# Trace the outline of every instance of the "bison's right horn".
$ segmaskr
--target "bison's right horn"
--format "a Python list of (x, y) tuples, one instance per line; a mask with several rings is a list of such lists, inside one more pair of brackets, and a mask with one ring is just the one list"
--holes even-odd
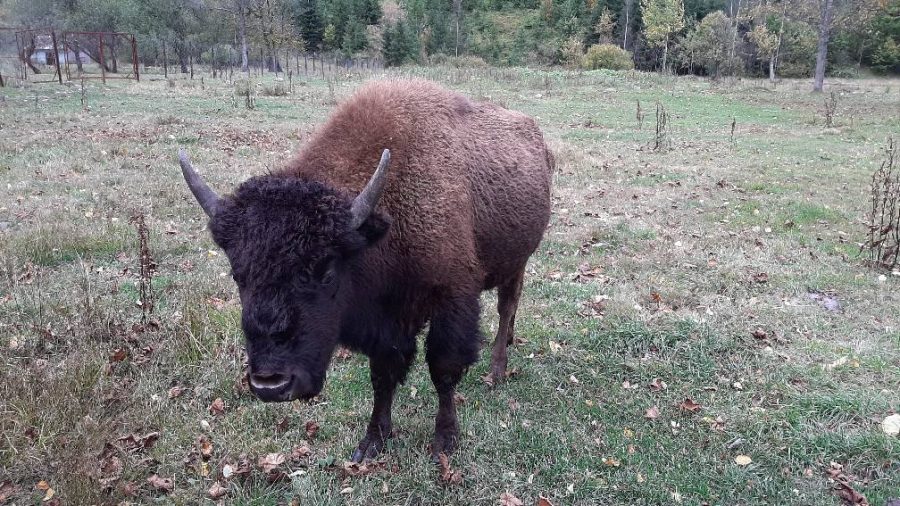
[(220, 198), (204, 181), (200, 175), (195, 171), (190, 162), (187, 154), (183, 149), (179, 149), (179, 160), (183, 175), (186, 181), (188, 186), (200, 205), (209, 217), (213, 217), (219, 204)]
[(374, 209), (383, 190), (387, 180), (387, 171), (390, 160), (390, 153), (389, 149), (384, 149), (380, 162), (376, 170), (364, 189), (354, 200), (351, 207), (351, 212), (352, 216), (351, 227), (355, 229), (362, 225), (366, 220)]

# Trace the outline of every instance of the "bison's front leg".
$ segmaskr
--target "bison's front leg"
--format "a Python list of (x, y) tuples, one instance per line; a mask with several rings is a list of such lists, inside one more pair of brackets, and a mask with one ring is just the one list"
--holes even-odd
[(401, 352), (397, 350), (387, 356), (370, 357), (370, 373), (374, 394), (374, 400), (372, 413), (365, 437), (360, 442), (351, 457), (352, 461), (359, 462), (376, 457), (384, 448), (386, 440), (391, 437), (392, 431), (391, 413), (393, 400), (397, 385), (405, 380), (406, 374), (415, 355), (414, 340), (413, 347), (409, 352)]
[(441, 453), (449, 454), (456, 449), (459, 437), (459, 429), (454, 396), (456, 387), (468, 367), (477, 361), (482, 338), (479, 329), (479, 304), (477, 296), (456, 299), (446, 308), (433, 316), (426, 342), (426, 357), (431, 378), (438, 395), (438, 410), (435, 421), (435, 434), (431, 449), (433, 459), (437, 461)]

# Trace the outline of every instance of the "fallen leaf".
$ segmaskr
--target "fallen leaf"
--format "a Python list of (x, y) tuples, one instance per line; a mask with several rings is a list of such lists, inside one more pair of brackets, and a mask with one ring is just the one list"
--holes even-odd
[(283, 417), (280, 421), (276, 422), (275, 427), (276, 432), (286, 432), (289, 426), (289, 421), (288, 417)]
[(220, 484), (217, 480), (208, 490), (208, 494), (210, 498), (214, 499), (218, 499), (225, 496), (228, 492), (228, 489)]
[(320, 427), (318, 423), (314, 421), (307, 421), (305, 425), (305, 430), (307, 435), (310, 439), (314, 438), (318, 431)]
[(42, 500), (42, 502), (47, 503), (53, 499), (55, 495), (55, 490), (52, 488), (48, 488), (45, 493), (45, 495)]
[(130, 497), (136, 496), (139, 489), (139, 486), (134, 482), (129, 481), (129, 482), (120, 485), (120, 489), (123, 495)]
[(181, 396), (184, 390), (185, 389), (179, 386), (174, 386), (168, 390), (168, 398), (171, 399), (176, 398)]
[(881, 425), (883, 432), (889, 435), (893, 436), (897, 436), (900, 432), (900, 414), (895, 414), (888, 416), (883, 420)]
[(154, 474), (148, 478), (147, 481), (152, 487), (158, 491), (165, 493), (168, 493), (174, 490), (174, 483), (172, 479), (164, 478), (161, 477), (156, 474)]
[(836, 484), (835, 491), (836, 493), (846, 504), (854, 506), (870, 506), (866, 496), (856, 490), (846, 481), (841, 481)]
[(310, 455), (312, 452), (308, 446), (304, 445), (301, 445), (294, 448), (291, 453), (291, 460), (299, 460)]
[(763, 283), (767, 283), (769, 279), (769, 275), (764, 272), (760, 272), (753, 275), (753, 280), (754, 282), (762, 284)]
[(278, 453), (270, 453), (265, 456), (258, 459), (258, 465), (264, 473), (268, 473), (275, 469), (279, 466), (285, 463), (286, 460), (285, 455)]
[(39, 490), (45, 491), (49, 489), (50, 485), (45, 480), (41, 480), (36, 484), (36, 488)]
[(335, 357), (340, 360), (347, 360), (352, 357), (352, 353), (347, 347), (339, 346), (335, 353)]
[(351, 487), (346, 487), (341, 490), (340, 490), (339, 494), (343, 495), (347, 495), (352, 494), (352, 492), (355, 490)]
[(659, 410), (657, 406), (651, 406), (653, 407), (647, 409), (644, 416), (648, 419), (653, 420), (659, 417)]
[(604, 457), (600, 460), (604, 463), (603, 464), (609, 467), (620, 467), (621, 463), (621, 461), (620, 460), (615, 458), (616, 457)]
[(151, 448), (160, 437), (160, 432), (151, 432), (141, 436), (135, 434), (131, 434), (121, 437), (117, 440), (125, 450), (135, 452)]
[(752, 463), (752, 458), (746, 455), (737, 455), (734, 460), (737, 465), (742, 466), (746, 466)]
[(701, 405), (697, 403), (691, 398), (686, 398), (680, 405), (680, 409), (693, 413), (698, 411), (701, 409)]
[(442, 482), (455, 485), (460, 483), (463, 481), (461, 472), (453, 470), (450, 465), (448, 456), (442, 452), (438, 455), (439, 461), (439, 466), (441, 474), (441, 478)]
[(505, 492), (500, 495), (499, 502), (500, 506), (523, 506), (524, 504), (522, 501), (512, 494), (508, 492)]
[(209, 407), (209, 411), (215, 416), (219, 416), (224, 414), (225, 409), (225, 405), (224, 401), (220, 398), (216, 398)]
[(344, 475), (353, 477), (360, 476), (365, 476), (384, 469), (385, 465), (385, 462), (372, 461), (360, 463), (345, 461), (343, 464), (341, 469)]
[(0, 484), (0, 504), (4, 503), (17, 493), (17, 487), (11, 482), (7, 480)]
[(110, 355), (109, 362), (119, 362), (124, 361), (127, 356), (127, 351), (123, 348), (116, 348)]
[(454, 405), (458, 406), (464, 404), (467, 400), (465, 396), (459, 392), (455, 392), (454, 395), (453, 399), (454, 401)]
[(553, 506), (553, 504), (546, 498), (540, 495), (536, 505), (537, 506)]
[(197, 446), (200, 452), (201, 456), (203, 460), (209, 460), (213, 453), (213, 447), (212, 443), (206, 435), (200, 435), (197, 440)]
[(241, 454), (238, 458), (238, 461), (236, 465), (233, 470), (233, 475), (240, 477), (246, 477), (251, 474), (252, 470), (251, 464), (249, 458), (245, 454)]
[(650, 390), (654, 392), (659, 392), (664, 390), (667, 388), (667, 384), (659, 378), (655, 378), (649, 385)]

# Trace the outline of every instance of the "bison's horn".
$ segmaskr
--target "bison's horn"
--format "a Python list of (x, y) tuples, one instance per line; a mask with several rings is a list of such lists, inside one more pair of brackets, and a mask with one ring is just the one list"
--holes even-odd
[(362, 225), (366, 220), (374, 209), (383, 190), (387, 180), (387, 171), (390, 160), (390, 151), (386, 148), (383, 152), (379, 165), (364, 189), (354, 200), (351, 207), (351, 212), (352, 216), (351, 227), (355, 229)]
[(183, 175), (191, 191), (203, 209), (211, 219), (214, 215), (219, 203), (220, 197), (207, 185), (199, 174), (194, 169), (191, 164), (187, 154), (183, 149), (179, 149), (179, 160)]

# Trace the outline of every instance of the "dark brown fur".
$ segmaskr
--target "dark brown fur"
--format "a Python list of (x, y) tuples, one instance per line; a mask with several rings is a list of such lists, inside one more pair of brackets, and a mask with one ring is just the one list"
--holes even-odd
[[(299, 363), (304, 384), (299, 397), (319, 392), (330, 353), (338, 341), (369, 356), (375, 400), (368, 431), (353, 457), (358, 460), (378, 453), (391, 431), (390, 410), (396, 385), (404, 380), (415, 354), (415, 335), (430, 321), (425, 354), (439, 400), (433, 452), (452, 451), (459, 435), (452, 392), (466, 369), (476, 361), (482, 338), (478, 329), (480, 291), (499, 288), (500, 325), (492, 351), (492, 371), (495, 381), (503, 380), (525, 265), (539, 243), (549, 220), (552, 158), (533, 119), (488, 103), (476, 102), (426, 81), (376, 81), (363, 87), (339, 107), (298, 155), (280, 172), (246, 181), (211, 220), (212, 235), (230, 257), (241, 294), (251, 367), (268, 374)], [(392, 152), (387, 184), (374, 214), (358, 230), (348, 230), (349, 201), (366, 185), (385, 147)], [(331, 281), (331, 270), (338, 272), (338, 281)]]

